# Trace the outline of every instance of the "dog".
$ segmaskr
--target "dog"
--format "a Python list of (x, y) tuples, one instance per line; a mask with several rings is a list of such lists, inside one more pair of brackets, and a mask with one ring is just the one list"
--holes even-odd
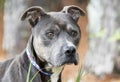
[(42, 7), (38, 6), (34, 6), (29, 8), (25, 11), (21, 17), (22, 22), (23, 21), (26, 20), (30, 23), (31, 27), (32, 33), (29, 40), (25, 50), (19, 55), (16, 57), (5, 61), (0, 63), (0, 82), (49, 82), (47, 81), (56, 82), (61, 82), (61, 74), (65, 64), (73, 64), (77, 65), (78, 63), (78, 54), (77, 50), (80, 40), (81, 36), (81, 32), (80, 28), (77, 23), (80, 16), (84, 16), (85, 14), (85, 12), (80, 8), (78, 6), (70, 5), (71, 6), (66, 6), (59, 12), (45, 12), (45, 11)]

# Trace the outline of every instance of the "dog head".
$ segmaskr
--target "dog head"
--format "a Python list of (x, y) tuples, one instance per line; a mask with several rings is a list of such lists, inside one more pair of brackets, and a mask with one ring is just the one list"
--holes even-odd
[(81, 9), (79, 7), (75, 6), (71, 5), (73, 6), (65, 6), (62, 11), (58, 12), (50, 12), (48, 13), (44, 11), (41, 7), (37, 6), (32, 7), (26, 10), (23, 15), (21, 19), (22, 20), (28, 19), (29, 22), (32, 27), (33, 45), (34, 49), (37, 54), (37, 55), (41, 60), (46, 61), (50, 64), (54, 66), (61, 66), (65, 64), (70, 64), (74, 63), (76, 66), (78, 63), (78, 55), (77, 50), (78, 46), (81, 36), (81, 32), (79, 27), (77, 23), (80, 16), (84, 16), (85, 14), (85, 12)]

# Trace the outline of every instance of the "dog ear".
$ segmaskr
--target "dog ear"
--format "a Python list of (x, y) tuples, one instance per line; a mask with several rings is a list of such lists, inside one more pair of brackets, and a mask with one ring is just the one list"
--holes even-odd
[(34, 27), (38, 22), (41, 18), (42, 16), (47, 15), (43, 9), (41, 7), (37, 6), (33, 6), (33, 7), (28, 8), (23, 14), (21, 17), (22, 22), (23, 21), (27, 18), (31, 26)]
[(85, 16), (85, 11), (81, 9), (81, 8), (77, 6), (72, 5), (70, 6), (65, 6), (62, 11), (64, 13), (69, 13), (76, 22), (77, 22), (80, 17), (81, 16)]

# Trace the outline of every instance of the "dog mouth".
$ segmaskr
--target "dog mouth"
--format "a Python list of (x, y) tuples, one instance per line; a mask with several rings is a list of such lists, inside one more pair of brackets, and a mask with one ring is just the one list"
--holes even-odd
[(54, 66), (59, 67), (65, 65), (70, 65), (71, 64), (78, 65), (78, 62), (76, 60), (75, 62), (71, 62), (61, 63)]
[(70, 65), (71, 64), (78, 65), (78, 60), (77, 59), (69, 58), (64, 61), (58, 62), (55, 62), (57, 63), (53, 66), (59, 67), (65, 65)]
[(67, 64), (71, 64), (78, 65), (78, 60), (76, 59), (70, 58), (69, 60), (64, 63)]
[(78, 65), (78, 61), (76, 61), (75, 60), (74, 65)]
[(79, 57), (78, 58), (78, 53), (75, 54), (71, 55), (68, 55), (70, 56), (63, 54), (58, 54), (57, 57), (50, 57), (48, 61), (51, 65), (57, 67), (65, 65), (70, 65), (71, 64), (78, 65)]
[(71, 64), (78, 65), (78, 54), (75, 54), (77, 55), (67, 57), (65, 60), (65, 64)]

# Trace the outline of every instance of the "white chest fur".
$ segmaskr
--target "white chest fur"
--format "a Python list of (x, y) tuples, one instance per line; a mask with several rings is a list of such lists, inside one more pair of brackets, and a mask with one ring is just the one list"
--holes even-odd
[(60, 66), (62, 67), (53, 67), (52, 72), (53, 70), (53, 73), (51, 77), (51, 82), (57, 82), (59, 78), (59, 76), (61, 72), (62, 71), (64, 66)]

